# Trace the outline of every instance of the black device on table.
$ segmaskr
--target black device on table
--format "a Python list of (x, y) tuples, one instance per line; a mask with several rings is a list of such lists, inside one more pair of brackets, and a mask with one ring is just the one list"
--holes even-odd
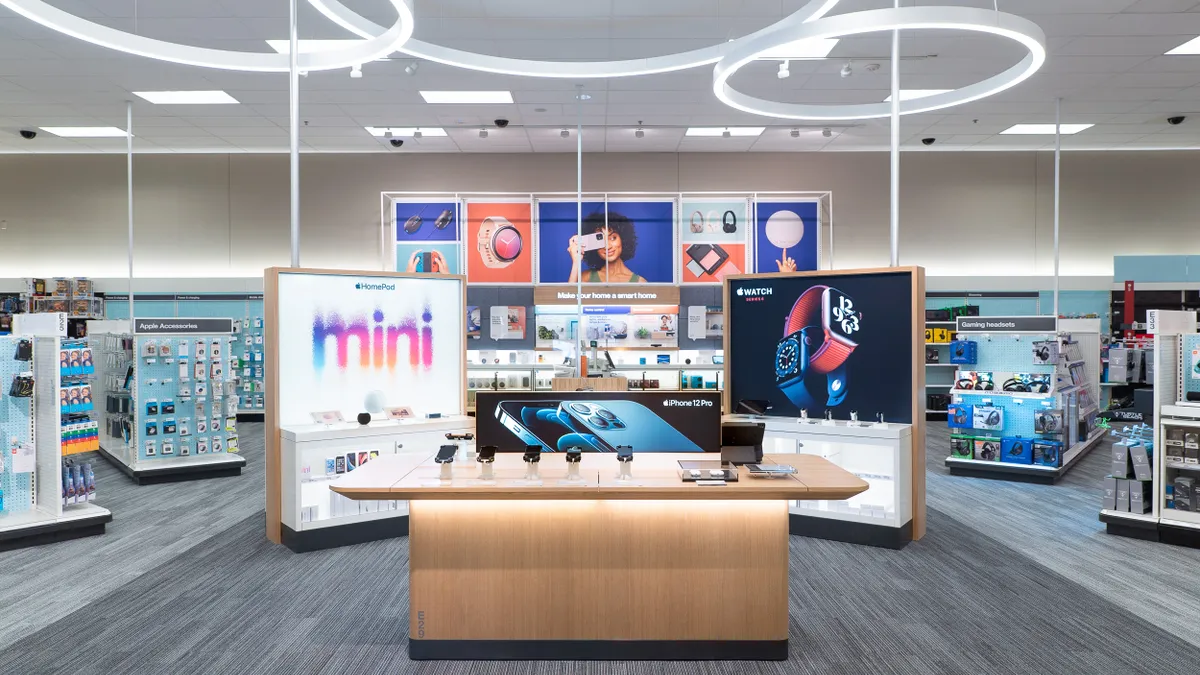
[(453, 445), (444, 445), (440, 447), (438, 452), (434, 459), (435, 463), (442, 464), (452, 463), (457, 452), (457, 446)]
[(445, 438), (449, 440), (454, 440), (467, 441), (474, 440), (475, 434), (470, 432), (466, 433), (458, 434), (451, 432), (445, 433)]
[(773, 407), (770, 401), (759, 399), (742, 399), (736, 404), (734, 412), (741, 414), (760, 415), (766, 415)]
[(572, 446), (566, 452), (566, 462), (570, 464), (576, 464), (581, 462), (582, 458), (582, 449), (576, 446)]
[(526, 445), (526, 446), (523, 458), (526, 463), (539, 463), (542, 452), (542, 446), (538, 445)]
[(618, 461), (623, 463), (632, 462), (633, 460), (633, 446), (625, 445), (621, 445), (616, 447)]
[(765, 435), (765, 424), (745, 421), (722, 422), (721, 431), (721, 461), (737, 465), (761, 462), (763, 457), (762, 441)]
[(493, 445), (486, 445), (479, 448), (477, 455), (477, 462), (482, 463), (489, 464), (494, 462), (497, 450), (497, 446)]

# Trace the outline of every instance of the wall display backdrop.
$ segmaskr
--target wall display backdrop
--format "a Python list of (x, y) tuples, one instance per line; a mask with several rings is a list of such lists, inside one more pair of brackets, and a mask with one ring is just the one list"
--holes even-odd
[(415, 201), (393, 200), (396, 271), (457, 274), (460, 268), (459, 251), (459, 210), (457, 201)]
[(577, 242), (577, 203), (573, 201), (538, 201), (538, 282), (543, 283), (575, 283), (577, 275), (581, 274), (583, 283), (674, 283), (674, 256), (670, 253), (674, 243), (674, 203), (670, 200), (620, 201), (609, 199), (608, 203), (593, 201), (583, 203), (583, 242)]
[(481, 326), (481, 312), (479, 306), (467, 306), (466, 311), (466, 333), (467, 337), (473, 340), (477, 340), (481, 338), (482, 327)]
[[(584, 340), (597, 342), (597, 346), (602, 349), (639, 348), (653, 348), (674, 349), (678, 347), (679, 309), (677, 305), (649, 305), (627, 306), (606, 305), (602, 306), (584, 306)], [(551, 348), (554, 340), (575, 340), (578, 317), (574, 307), (566, 305), (535, 306), (538, 347)]]
[(756, 202), (755, 249), (755, 272), (768, 273), (818, 270), (819, 202), (815, 200), (807, 201), (766, 201), (760, 200)]
[(750, 229), (749, 201), (745, 199), (684, 199), (681, 205), (680, 267), (682, 283), (720, 283), (728, 274), (740, 274), (746, 271), (747, 235)]
[(540, 445), (544, 452), (563, 452), (574, 445), (587, 452), (616, 452), (616, 446), (629, 445), (636, 452), (720, 452), (721, 396), (716, 392), (507, 392), (480, 391), (477, 395), (477, 446), (496, 445), (501, 452), (521, 452), (528, 445)]
[(739, 400), (768, 400), (773, 406), (770, 415), (798, 417), (802, 408), (812, 417), (824, 416), (828, 409), (837, 419), (848, 419), (854, 410), (866, 421), (881, 412), (888, 422), (913, 423), (914, 384), (913, 270), (903, 272), (742, 276), (726, 281), (726, 368), (728, 403), (735, 406)]
[(533, 267), (532, 204), (527, 199), (521, 202), (485, 201), (466, 200), (465, 204), (466, 224), (465, 238), (467, 280), (471, 283), (528, 284), (533, 282)]
[(341, 411), (347, 420), (374, 407), (410, 405), (419, 416), (427, 413), (460, 414), (463, 407), (462, 392), (465, 346), (464, 280), (460, 277), (412, 277), (299, 273), (280, 268), (277, 275), (279, 424), (309, 424), (315, 411)]

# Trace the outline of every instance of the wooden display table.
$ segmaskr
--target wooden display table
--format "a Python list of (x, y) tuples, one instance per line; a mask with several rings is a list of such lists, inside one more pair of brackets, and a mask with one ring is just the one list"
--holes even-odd
[(678, 461), (714, 461), (713, 455), (685, 454), (635, 455), (631, 480), (618, 480), (619, 465), (613, 454), (586, 454), (579, 468), (580, 480), (568, 480), (565, 455), (546, 453), (539, 464), (540, 481), (527, 481), (521, 454), (497, 455), (493, 480), (480, 480), (481, 464), (455, 463), (450, 481), (440, 480), (441, 467), (428, 460), (417, 466), (384, 456), (338, 480), (330, 489), (352, 499), (410, 500), (410, 657), (416, 659), (786, 659), (788, 630), (788, 500), (846, 499), (868, 489), (866, 482), (818, 457), (803, 455), (768, 456), (764, 461), (796, 466), (796, 476), (756, 480), (739, 468), (739, 480), (717, 487), (682, 482)]

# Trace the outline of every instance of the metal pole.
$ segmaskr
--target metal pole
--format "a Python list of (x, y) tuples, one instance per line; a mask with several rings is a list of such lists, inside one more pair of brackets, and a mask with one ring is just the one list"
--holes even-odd
[[(898, 257), (900, 210), (899, 174), (900, 170), (900, 85), (899, 73), (900, 51), (900, 35), (898, 30), (894, 30), (892, 37), (891, 70), (891, 116), (890, 133), (891, 137), (890, 158), (890, 241), (891, 245), (890, 265), (894, 267), (899, 265)], [(900, 8), (900, 0), (895, 0), (895, 7)]]
[(129, 311), (130, 333), (134, 333), (134, 290), (133, 286), (134, 224), (133, 179), (133, 145), (132, 122), (132, 101), (127, 101), (127, 120), (126, 129), (127, 145), (127, 202), (128, 224), (128, 263), (129, 285), (128, 295)]
[(290, 155), (290, 223), (291, 267), (299, 267), (299, 152), (298, 129), (299, 125), (298, 70), (297, 5), (297, 0), (290, 0), (289, 67), (289, 133)]
[[(577, 108), (578, 112), (577, 131), (577, 244), (581, 244), (582, 236), (582, 123), (583, 85), (577, 85)], [(586, 334), (584, 328), (582, 308), (582, 287), (583, 265), (581, 260), (579, 274), (577, 278), (577, 336), (578, 352), (576, 362), (577, 377), (586, 378), (588, 373), (582, 371), (583, 338)]]
[(1054, 316), (1059, 317), (1060, 267), (1060, 195), (1061, 161), (1061, 98), (1056, 98), (1055, 144), (1054, 210)]

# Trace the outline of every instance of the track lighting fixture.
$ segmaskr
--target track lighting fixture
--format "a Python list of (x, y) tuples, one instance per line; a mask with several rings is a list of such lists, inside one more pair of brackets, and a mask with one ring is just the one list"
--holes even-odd
[(840, 76), (843, 78), (847, 78), (853, 75), (853, 70), (851, 62), (848, 61), (843, 67), (840, 72)]
[(359, 79), (363, 76), (362, 72), (362, 68), (361, 64), (352, 66), (350, 73), (350, 77), (353, 79)]
[(729, 129), (727, 128), (726, 127), (722, 133), (722, 137), (725, 138), (729, 138), (731, 137), (731, 133)]
[(419, 61), (414, 61), (405, 66), (404, 72), (409, 75), (414, 75), (417, 71), (419, 67)]
[(560, 132), (560, 137), (565, 139), (569, 138), (570, 134), (568, 130), (564, 128)]
[(777, 76), (780, 79), (784, 79), (790, 76), (789, 65), (789, 61), (785, 60), (780, 64)]
[(827, 127), (822, 130), (822, 136), (826, 138), (830, 138), (832, 136), (832, 132), (831, 128)]
[(487, 129), (483, 128), (482, 127), (479, 131), (479, 138), (484, 139), (488, 138), (489, 133)]
[(793, 138), (797, 138), (800, 136), (800, 132), (798, 128), (792, 128), (790, 132), (791, 137)]
[(416, 139), (420, 139), (423, 137), (423, 133), (420, 129), (416, 129), (413, 133), (413, 138)]

